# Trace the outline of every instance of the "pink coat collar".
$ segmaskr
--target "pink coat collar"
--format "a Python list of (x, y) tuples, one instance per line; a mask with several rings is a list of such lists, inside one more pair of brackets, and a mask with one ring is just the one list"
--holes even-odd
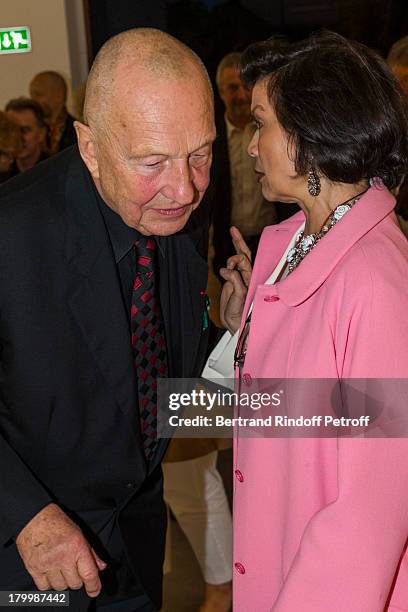
[[(377, 181), (376, 186), (370, 187), (360, 200), (330, 232), (293, 272), (283, 281), (271, 286), (270, 293), (278, 296), (285, 303), (290, 306), (297, 306), (307, 299), (322, 285), (339, 262), (344, 256), (362, 237), (387, 216), (391, 213), (395, 205), (395, 199), (382, 182)], [(286, 221), (276, 226), (268, 226), (264, 231), (260, 251), (260, 260), (256, 262), (252, 286), (252, 290), (248, 296), (247, 307), (253, 298), (253, 293), (257, 285), (264, 284), (278, 262), (294, 233), (304, 220), (304, 212), (299, 212)], [(270, 258), (266, 255), (270, 247)]]

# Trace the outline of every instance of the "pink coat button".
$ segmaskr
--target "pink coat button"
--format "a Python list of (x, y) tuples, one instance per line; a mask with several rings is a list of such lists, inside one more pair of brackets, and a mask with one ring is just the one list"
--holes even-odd
[(279, 301), (280, 298), (276, 295), (268, 295), (270, 296), (266, 296), (263, 298), (265, 302), (274, 302)]
[(245, 568), (241, 563), (237, 562), (234, 565), (235, 568), (237, 572), (241, 574), (245, 574)]
[(242, 483), (244, 480), (244, 479), (243, 475), (241, 471), (237, 469), (236, 471), (235, 469), (235, 475), (238, 481)]
[(242, 377), (242, 379), (245, 385), (247, 386), (251, 386), (252, 382), (252, 378), (250, 374), (248, 373), (244, 373)]

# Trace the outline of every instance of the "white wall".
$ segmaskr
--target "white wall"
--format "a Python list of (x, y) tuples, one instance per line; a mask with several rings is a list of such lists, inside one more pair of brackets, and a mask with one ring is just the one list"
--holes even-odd
[(62, 74), (67, 81), (70, 93), (67, 105), (72, 108), (72, 86), (75, 88), (86, 78), (87, 64), (84, 22), (82, 12), (82, 0), (0, 0), (0, 27), (29, 26), (31, 30), (32, 52), (25, 53), (0, 55), (0, 109), (2, 109), (9, 99), (23, 95), (29, 95), (28, 89), (30, 81), (35, 74), (44, 70), (54, 70)]

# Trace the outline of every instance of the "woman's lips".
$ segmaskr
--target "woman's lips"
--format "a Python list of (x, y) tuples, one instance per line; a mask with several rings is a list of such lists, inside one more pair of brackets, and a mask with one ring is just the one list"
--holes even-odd
[(260, 182), (265, 175), (264, 173), (257, 170), (255, 170), (256, 178), (257, 176), (257, 181)]

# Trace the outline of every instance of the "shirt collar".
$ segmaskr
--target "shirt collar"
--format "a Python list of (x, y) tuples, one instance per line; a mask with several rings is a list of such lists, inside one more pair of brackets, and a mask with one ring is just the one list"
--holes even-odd
[(226, 113), (225, 112), (224, 117), (226, 127), (227, 139), (229, 140), (231, 137), (233, 133), (244, 134), (249, 130), (250, 132), (249, 133), (252, 138), (252, 135), (255, 130), (255, 125), (253, 121), (249, 121), (249, 122), (250, 123), (246, 124), (245, 128), (239, 128), (233, 125), (229, 120)]
[(126, 225), (118, 214), (107, 205), (100, 195), (95, 185), (93, 186), (97, 197), (98, 205), (104, 220), (108, 232), (112, 247), (116, 264), (117, 264), (126, 256), (133, 246), (136, 241), (140, 238), (141, 234), (137, 230)]
[(229, 120), (226, 113), (224, 114), (224, 118), (226, 125), (227, 137), (229, 140), (233, 132), (243, 133), (244, 130), (233, 125)]

